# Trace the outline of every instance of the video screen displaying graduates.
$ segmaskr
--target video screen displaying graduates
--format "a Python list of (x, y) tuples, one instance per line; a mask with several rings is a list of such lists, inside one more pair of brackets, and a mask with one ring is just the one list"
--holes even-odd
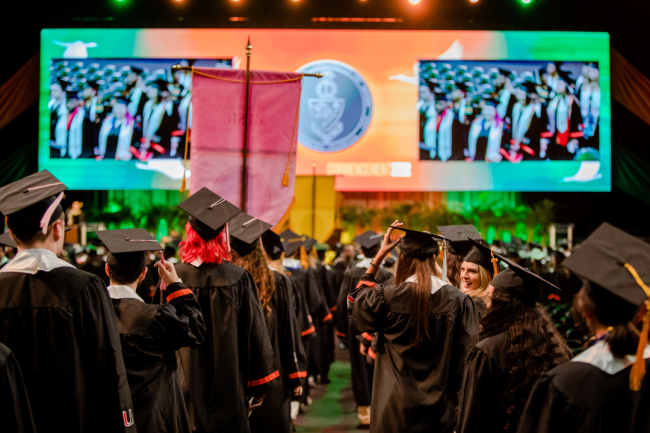
[(600, 161), (599, 120), (601, 96), (598, 64), (593, 62), (521, 61), (422, 61), (419, 70), (419, 95), (418, 99), (420, 160), (517, 163), (529, 161)]
[(172, 65), (232, 68), (232, 59), (53, 59), (51, 63), (50, 94), (48, 104), (50, 115), (50, 159), (71, 159), (120, 160), (125, 161), (136, 159), (143, 162), (160, 158), (183, 158), (187, 128), (191, 129), (192, 95), (191, 71), (172, 72)]

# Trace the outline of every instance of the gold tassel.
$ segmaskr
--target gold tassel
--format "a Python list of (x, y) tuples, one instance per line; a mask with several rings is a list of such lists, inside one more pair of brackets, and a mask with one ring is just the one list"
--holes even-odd
[[(187, 114), (186, 121), (186, 131), (185, 142), (184, 157), (183, 164), (184, 168), (183, 177), (181, 185), (180, 192), (185, 192), (186, 188), (186, 173), (187, 157), (189, 141), (189, 126), (190, 120), (189, 116), (190, 104), (188, 104)], [(192, 74), (191, 79), (193, 82), (193, 77), (194, 71), (193, 67), (191, 68)]]
[(288, 187), (289, 185), (289, 181), (290, 169), (291, 161), (289, 160), (286, 167), (284, 175), (283, 174), (282, 184), (284, 187)]
[(305, 249), (304, 245), (300, 247), (300, 260), (301, 266), (306, 270), (309, 266), (308, 256), (306, 252), (306, 247)]
[[(646, 373), (644, 354), (648, 341), (648, 333), (650, 329), (650, 301), (645, 301), (645, 311), (642, 316), (643, 324), (636, 355), (636, 359), (631, 371), (630, 378), (630, 389), (634, 391), (639, 391), (641, 387), (641, 383)], [(642, 288), (648, 298), (650, 298), (650, 288), (645, 284), (636, 271), (630, 264), (626, 263), (624, 265), (633, 277), (638, 285)]]
[(185, 171), (184, 171), (181, 185), (180, 192), (185, 192), (186, 188), (186, 180)]
[(650, 302), (646, 301), (646, 306), (645, 304), (646, 311), (643, 317), (643, 325), (637, 350), (635, 362), (632, 367), (630, 377), (630, 389), (634, 391), (639, 391), (641, 387), (641, 383), (646, 373), (646, 369), (644, 355), (645, 349), (648, 343), (648, 333), (650, 329)]
[(493, 264), (494, 272), (494, 276), (498, 275), (499, 273), (498, 268), (499, 270), (498, 263), (498, 259), (494, 257), (494, 253), (491, 249), (491, 254), (492, 258), (491, 260)]

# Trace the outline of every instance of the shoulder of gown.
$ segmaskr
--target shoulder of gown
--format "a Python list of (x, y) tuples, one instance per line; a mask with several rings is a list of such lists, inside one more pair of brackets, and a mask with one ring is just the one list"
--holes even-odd
[(223, 259), (221, 264), (211, 263), (205, 263), (198, 267), (185, 263), (181, 262), (175, 265), (178, 274), (186, 286), (192, 288), (225, 287), (233, 286), (239, 283), (247, 273), (246, 270)]

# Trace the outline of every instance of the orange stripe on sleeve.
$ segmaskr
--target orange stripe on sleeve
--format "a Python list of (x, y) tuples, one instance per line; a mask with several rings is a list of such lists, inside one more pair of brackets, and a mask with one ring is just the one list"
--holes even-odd
[(364, 332), (360, 335), (364, 338), (369, 341), (373, 341), (373, 337), (369, 334), (365, 332)]
[(307, 377), (307, 372), (305, 371), (300, 371), (298, 372), (289, 374), (289, 377), (290, 379), (303, 378)]
[(378, 284), (374, 282), (363, 281), (359, 281), (359, 282), (356, 287), (357, 288), (362, 287), (360, 286), (374, 287)]
[(261, 379), (258, 379), (253, 381), (249, 381), (248, 384), (249, 387), (256, 386), (258, 386), (269, 382), (279, 377), (279, 371), (275, 371), (275, 372)]
[(376, 355), (372, 349), (370, 348), (368, 348), (368, 352), (369, 356), (373, 359), (376, 359)]
[(326, 321), (332, 320), (333, 317), (331, 313), (329, 314), (323, 318), (323, 323), (328, 322)]
[(336, 331), (336, 334), (338, 337), (345, 338), (348, 336), (346, 334), (338, 331)]
[(183, 289), (178, 291), (177, 291), (170, 294), (167, 298), (167, 302), (169, 302), (174, 299), (182, 296), (192, 294), (192, 291), (189, 289)]
[(333, 312), (337, 311), (337, 306), (335, 306), (331, 308), (330, 311)]
[(306, 330), (301, 332), (301, 336), (305, 336), (310, 334), (314, 332), (315, 332), (315, 328), (313, 325), (312, 327)]

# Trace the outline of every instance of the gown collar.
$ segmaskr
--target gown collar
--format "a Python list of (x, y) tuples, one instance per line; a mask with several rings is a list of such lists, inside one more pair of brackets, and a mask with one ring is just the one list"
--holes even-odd
[(112, 299), (137, 299), (144, 302), (142, 298), (130, 287), (125, 285), (113, 285), (107, 287), (109, 295)]
[(302, 266), (299, 260), (295, 259), (289, 259), (285, 258), (283, 261), (283, 266), (288, 269), (293, 270), (297, 269), (302, 268)]
[[(614, 375), (635, 363), (636, 357), (635, 355), (629, 355), (623, 359), (614, 357), (609, 348), (609, 345), (603, 341), (599, 341), (590, 348), (574, 358), (573, 358), (572, 362), (580, 362), (589, 364), (608, 374)], [(644, 354), (644, 359), (650, 359), (650, 345), (646, 347)]]
[(359, 261), (355, 266), (355, 267), (360, 268), (369, 268), (372, 261), (372, 260), (373, 259), (364, 257), (364, 258)]
[[(438, 291), (445, 285), (448, 285), (443, 280), (435, 276), (436, 275), (431, 275), (432, 285), (431, 294), (435, 294)], [(417, 283), (417, 276), (415, 275), (410, 276), (405, 282)]]
[(74, 266), (65, 261), (58, 258), (52, 251), (45, 249), (27, 249), (16, 254), (14, 258), (1, 269), (0, 273), (14, 272), (17, 273), (35, 274), (39, 271), (49, 272), (55, 269), (63, 267), (68, 267), (75, 268)]

